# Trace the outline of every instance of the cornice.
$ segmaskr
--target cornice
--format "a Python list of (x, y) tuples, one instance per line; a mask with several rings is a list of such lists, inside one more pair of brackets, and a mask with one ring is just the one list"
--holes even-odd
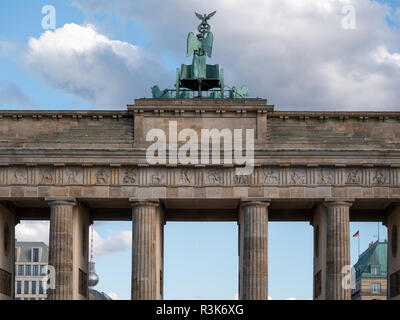
[(302, 120), (317, 119), (323, 121), (334, 120), (338, 120), (345, 121), (351, 119), (356, 119), (362, 121), (366, 121), (370, 119), (385, 121), (391, 119), (400, 120), (400, 112), (383, 112), (355, 111), (348, 111), (344, 112), (340, 111), (273, 111), (268, 113), (268, 118), (273, 119), (277, 118), (283, 120)]
[(78, 120), (84, 118), (89, 118), (95, 120), (100, 120), (104, 118), (111, 118), (115, 119), (128, 118), (132, 116), (128, 111), (118, 110), (112, 111), (114, 110), (0, 110), (0, 121), (4, 118), (11, 118), (15, 120), (22, 120), (25, 118), (29, 118), (37, 120), (48, 118), (58, 120), (65, 118), (70, 118)]

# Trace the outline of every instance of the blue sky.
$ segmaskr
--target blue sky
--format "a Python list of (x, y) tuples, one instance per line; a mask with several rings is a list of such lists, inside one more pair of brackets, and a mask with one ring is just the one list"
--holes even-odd
[[(42, 29), (41, 22), (43, 16), (41, 12), (43, 6), (49, 4), (49, 1), (35, 1), (18, 0), (14, 1), (2, 1), (0, 4), (0, 41), (10, 41), (17, 46), (26, 46), (30, 37), (38, 37), (45, 31)], [(17, 54), (13, 49), (8, 52), (4, 52), (0, 57), (0, 82), (7, 83), (15, 83), (21, 88), (23, 92), (35, 106), (55, 108), (65, 106), (84, 104), (83, 102), (74, 97), (49, 88), (23, 69), (18, 60)], [(83, 15), (75, 8), (70, 5), (65, 1), (52, 1), (51, 3), (57, 7), (57, 24), (60, 25), (73, 21), (79, 23), (83, 23)], [(10, 107), (18, 107), (18, 105), (11, 104)]]
[[(197, 300), (208, 299), (233, 299), (238, 291), (238, 258), (237, 254), (238, 228), (236, 223), (209, 222), (205, 223), (186, 223), (168, 222), (165, 227), (165, 285), (164, 290), (166, 299), (193, 299)], [(301, 299), (312, 299), (313, 277), (313, 230), (309, 223), (303, 222), (269, 222), (269, 295), (275, 300), (292, 298)], [(131, 259), (131, 249), (127, 246), (125, 249), (104, 257), (96, 257), (96, 271), (101, 276), (99, 284), (96, 289), (100, 291), (117, 293), (120, 299), (130, 299)], [(369, 242), (377, 240), (378, 228), (378, 223), (353, 223), (349, 224), (351, 236), (360, 230), (360, 246), (361, 252), (368, 248)], [(113, 235), (121, 230), (130, 230), (131, 223), (103, 222), (94, 228), (105, 238)], [(358, 257), (358, 238), (351, 238), (351, 261), (354, 265)], [(380, 241), (387, 240), (387, 229), (379, 223)]]
[[(252, 95), (268, 98), (278, 109), (297, 110), (400, 110), (400, 0), (383, 1), (357, 0), (352, 1), (357, 13), (357, 26), (355, 30), (344, 30), (341, 25), (343, 3), (338, 1), (317, 0), (313, 3), (303, 0), (277, 2), (260, 0), (242, 1), (181, 0), (158, 1), (152, 0), (114, 1), (112, 8), (107, 0), (64, 0), (14, 0), (0, 2), (0, 109), (80, 109), (107, 108), (122, 109), (135, 98), (150, 96), (150, 88), (155, 82), (165, 87), (172, 87), (175, 80), (174, 69), (182, 63), (191, 63), (185, 55), (186, 34), (196, 29), (198, 22), (192, 11), (210, 11), (215, 8), (219, 11), (211, 23), (216, 37), (213, 62), (225, 67), (227, 85), (248, 84)], [(165, 234), (165, 297), (172, 299), (231, 299), (237, 294), (237, 225), (233, 223), (167, 223)], [(312, 299), (312, 227), (307, 223), (270, 223), (269, 242), (269, 295), (274, 299)], [(130, 223), (116, 223), (99, 223), (95, 228), (104, 245), (96, 256), (97, 270), (101, 278), (98, 289), (107, 293), (114, 292), (122, 299), (130, 299), (130, 248), (121, 232), (131, 230)], [(377, 233), (377, 223), (351, 223), (351, 233), (361, 230), (361, 249), (366, 249)], [(42, 30), (42, 7), (49, 4), (56, 8), (56, 32)], [(357, 240), (351, 239), (352, 263), (357, 259)], [(92, 63), (75, 72), (73, 65), (82, 63), (83, 59)], [(106, 251), (107, 243), (115, 241), (118, 245), (115, 251)], [(381, 239), (386, 238), (386, 228), (381, 226)], [(81, 40), (72, 44), (65, 41), (72, 37)], [(130, 58), (122, 55), (123, 50), (128, 50)], [(30, 39), (35, 39), (36, 47), (29, 43)], [(245, 2), (248, 10), (242, 10)]]
[[(322, 0), (314, 3), (303, 0), (292, 2), (285, 0), (278, 6), (272, 1), (252, 0), (250, 8), (242, 13), (241, 1), (203, 1), (195, 0), (180, 2), (173, 0), (160, 2), (139, 0), (134, 2), (123, 0), (114, 1), (112, 6), (105, 0), (52, 0), (16, 0), (0, 2), (0, 108), (5, 109), (27, 107), (60, 109), (105, 107), (122, 109), (136, 97), (150, 96), (150, 86), (157, 83), (161, 86), (173, 87), (175, 68), (182, 63), (189, 63), (191, 59), (185, 57), (186, 33), (196, 30), (197, 22), (192, 11), (208, 10), (212, 7), (219, 11), (212, 24), (216, 38), (213, 59), (226, 69), (226, 82), (229, 86), (247, 84), (253, 96), (267, 97), (279, 109), (304, 109), (371, 110), (380, 109), (393, 110), (397, 109), (400, 61), (398, 54), (400, 50), (399, 37), (400, 13), (398, 0), (382, 1), (359, 0), (351, 1), (356, 11), (357, 25), (356, 30), (344, 30), (341, 26), (343, 2)], [(113, 40), (134, 45), (142, 50), (141, 55), (135, 58), (140, 66), (123, 70), (125, 61), (115, 52), (97, 62), (98, 56), (89, 56), (100, 47), (90, 35), (82, 41), (94, 41), (92, 52), (85, 54), (95, 60), (93, 67), (99, 68), (99, 74), (107, 78), (111, 71), (104, 66), (108, 59), (114, 77), (107, 83), (99, 85), (96, 79), (86, 77), (87, 87), (79, 83), (80, 75), (66, 72), (71, 67), (67, 61), (56, 66), (49, 64), (46, 71), (46, 60), (65, 57), (75, 53), (71, 47), (63, 53), (57, 48), (49, 52), (44, 51), (46, 38), (40, 42), (42, 50), (33, 54), (28, 43), (30, 38), (38, 39), (44, 34), (41, 23), (44, 16), (41, 12), (43, 5), (52, 4), (56, 10), (56, 27), (62, 31), (57, 35), (60, 39), (72, 36), (63, 29), (65, 25), (73, 23), (86, 28), (88, 24), (93, 25), (97, 33)], [(85, 29), (75, 29), (73, 35), (78, 36)], [(142, 76), (156, 71), (157, 77)], [(69, 63), (80, 62), (78, 56)], [(92, 77), (99, 78), (94, 72)]]

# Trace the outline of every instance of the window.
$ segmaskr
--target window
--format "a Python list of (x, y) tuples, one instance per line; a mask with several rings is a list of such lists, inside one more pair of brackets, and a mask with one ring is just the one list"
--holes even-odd
[(47, 275), (46, 265), (41, 265), (40, 268), (40, 275), (43, 276)]
[(381, 274), (380, 266), (372, 266), (371, 269), (371, 274), (377, 276)]
[(39, 262), (39, 248), (33, 248), (32, 251), (32, 261), (35, 262)]
[(39, 265), (33, 265), (33, 276), (39, 276)]
[(17, 281), (17, 294), (21, 294), (22, 292), (22, 285), (21, 281)]
[(43, 286), (43, 282), (41, 281), (39, 281), (39, 294), (43, 294), (44, 292)]
[(24, 294), (29, 294), (29, 281), (24, 281)]
[(32, 281), (31, 288), (31, 292), (32, 294), (36, 294), (36, 281)]
[(371, 292), (374, 294), (380, 294), (381, 292), (381, 284), (379, 283), (372, 283), (371, 286)]
[(26, 265), (25, 268), (25, 275), (27, 276), (31, 276), (31, 265)]
[(24, 276), (24, 265), (18, 265), (18, 275), (20, 276)]

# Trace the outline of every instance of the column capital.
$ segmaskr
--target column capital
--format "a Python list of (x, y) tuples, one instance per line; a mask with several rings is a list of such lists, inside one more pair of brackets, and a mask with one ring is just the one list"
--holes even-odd
[(247, 207), (264, 207), (266, 208), (270, 206), (271, 199), (252, 199), (244, 198), (240, 200), (240, 205), (242, 208)]
[(146, 207), (157, 207), (160, 205), (160, 201), (155, 199), (145, 199), (139, 200), (135, 198), (130, 198), (129, 201), (131, 205), (132, 208), (143, 206)]
[(329, 208), (330, 207), (351, 207), (354, 201), (354, 199), (350, 198), (326, 198), (324, 201), (324, 205)]
[(76, 204), (76, 198), (72, 197), (46, 197), (45, 200), (50, 206), (57, 206), (61, 205), (66, 206), (75, 206)]

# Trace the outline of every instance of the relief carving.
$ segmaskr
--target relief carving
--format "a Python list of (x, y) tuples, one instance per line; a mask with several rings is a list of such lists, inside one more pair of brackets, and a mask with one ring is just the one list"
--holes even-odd
[(124, 172), (123, 183), (126, 184), (136, 184), (137, 180), (137, 176), (136, 172), (132, 169), (125, 169)]
[(295, 169), (291, 175), (291, 183), (294, 184), (298, 185), (299, 184), (305, 184), (305, 175), (299, 171)]
[(278, 174), (274, 172), (275, 171), (271, 169), (267, 169), (263, 171), (263, 183), (266, 184), (278, 184), (279, 178), (278, 179)]
[(159, 185), (161, 184), (163, 179), (163, 175), (161, 171), (162, 170), (154, 170), (151, 175), (151, 184), (155, 185)]
[(355, 169), (350, 169), (348, 173), (347, 174), (347, 178), (346, 183), (349, 184), (360, 184), (361, 182), (361, 178), (359, 170)]
[(373, 184), (382, 185), (386, 183), (387, 182), (387, 178), (386, 177), (381, 170), (377, 170), (375, 173), (375, 176), (373, 178)]
[(25, 168), (16, 168), (12, 176), (12, 183), (15, 184), (26, 184), (27, 182), (27, 169)]
[(332, 171), (330, 170), (326, 170), (322, 169), (320, 174), (321, 179), (321, 183), (324, 184), (333, 184), (334, 180), (334, 176)]
[(54, 184), (54, 174), (52, 169), (50, 168), (44, 168), (39, 171), (40, 172), (39, 176), (40, 176), (39, 182), (40, 180), (40, 184)]
[[(260, 169), (260, 183), (264, 185), (278, 185), (282, 183), (280, 170), (288, 175), (283, 181), (289, 185), (303, 185), (307, 183), (315, 185), (332, 185), (339, 182), (335, 179), (337, 169), (339, 175), (343, 174), (345, 184), (352, 185), (359, 185), (364, 184), (374, 186), (385, 185), (390, 184), (398, 186), (398, 176), (397, 169), (375, 168), (377, 169), (363, 168), (349, 168), (345, 169), (321, 168), (308, 168), (310, 169), (298, 168), (281, 169), (274, 167), (265, 167)], [(192, 185), (197, 184), (195, 170), (201, 171), (199, 177), (204, 177), (204, 184), (215, 186), (221, 185), (225, 182), (234, 185), (248, 185), (254, 182), (251, 176), (238, 176), (229, 168), (218, 168), (196, 169), (182, 167), (169, 172), (166, 168), (150, 168), (145, 171), (146, 177), (142, 183), (146, 183), (150, 185), (174, 184), (181, 185)], [(52, 185), (56, 183), (56, 170), (52, 167), (20, 167), (3, 168), (3, 184), (7, 183), (17, 185), (22, 185), (35, 184), (35, 180), (40, 185)], [(58, 179), (60, 184), (71, 185), (89, 184), (89, 180), (98, 185), (109, 185), (111, 182), (111, 172), (109, 168), (105, 167), (96, 167), (87, 172), (87, 178), (83, 167), (72, 166), (61, 170), (57, 169), (57, 173), (65, 172), (63, 178)], [(126, 167), (121, 170), (121, 182), (125, 185), (136, 185), (140, 183), (139, 169), (132, 167)], [(315, 176), (316, 180), (308, 181), (307, 176), (308, 170), (311, 177)], [(364, 181), (362, 178), (368, 174), (370, 178)], [(169, 176), (168, 172), (174, 177), (167, 180)], [(229, 179), (224, 181), (225, 173)], [(393, 175), (393, 181), (389, 178)], [(112, 174), (119, 174), (118, 172)]]
[(77, 184), (81, 183), (80, 179), (81, 177), (81, 169), (79, 168), (68, 168), (66, 172), (67, 179), (67, 183), (70, 184)]
[(248, 175), (235, 175), (235, 179), (234, 177), (235, 184), (244, 185), (242, 184), (246, 185), (250, 184), (250, 176)]
[(193, 175), (188, 169), (184, 169), (180, 171), (179, 182), (179, 184), (192, 184), (193, 180)]
[(109, 184), (109, 175), (104, 168), (102, 168), (98, 170), (95, 176), (96, 178), (96, 184), (102, 185)]
[(208, 180), (209, 184), (214, 185), (220, 184), (222, 181), (222, 171), (219, 169), (211, 169), (208, 174)]

